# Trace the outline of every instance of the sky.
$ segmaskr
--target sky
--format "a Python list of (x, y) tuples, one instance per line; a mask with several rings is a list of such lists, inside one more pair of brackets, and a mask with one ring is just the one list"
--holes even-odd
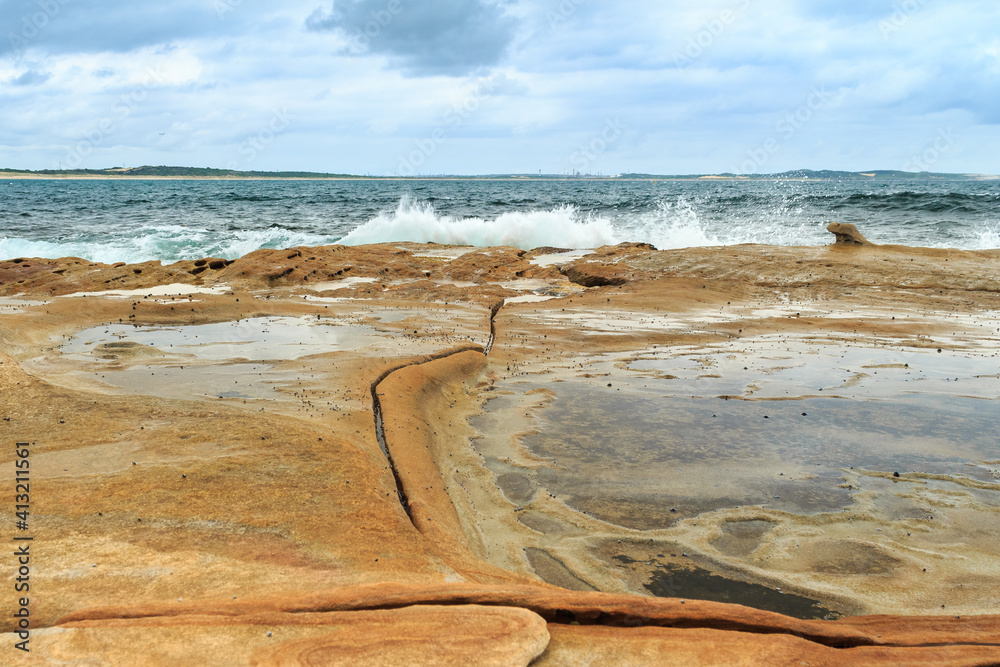
[(993, 0), (710, 0), (698, 2), (666, 0), (242, 0), (0, 0), (0, 167), (34, 169), (175, 165), (254, 170), (298, 170), (387, 176), (524, 173), (654, 174), (771, 173), (794, 169), (872, 169), (1000, 174), (1000, 4)]

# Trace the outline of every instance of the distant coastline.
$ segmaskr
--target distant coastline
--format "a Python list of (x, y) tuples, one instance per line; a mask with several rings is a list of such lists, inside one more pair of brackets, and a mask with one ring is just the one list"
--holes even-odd
[(427, 180), (450, 181), (514, 180), (533, 181), (686, 181), (707, 180), (730, 181), (765, 180), (841, 180), (870, 181), (907, 179), (925, 181), (967, 181), (1000, 180), (999, 175), (937, 173), (923, 172), (918, 173), (889, 170), (873, 170), (864, 172), (797, 170), (768, 174), (751, 174), (745, 175), (729, 173), (713, 174), (663, 175), (643, 173), (625, 173), (612, 176), (523, 174), (398, 176), (376, 176), (290, 171), (237, 171), (208, 168), (153, 166), (132, 168), (85, 169), (73, 170), (36, 170), (0, 169), (0, 179), (42, 180), (47, 179), (94, 180), (288, 180), (357, 181), (373, 180), (382, 181), (414, 181)]

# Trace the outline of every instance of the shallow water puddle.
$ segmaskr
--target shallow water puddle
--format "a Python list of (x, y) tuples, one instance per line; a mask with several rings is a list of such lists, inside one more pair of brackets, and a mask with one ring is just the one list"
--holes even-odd
[(619, 312), (589, 313), (573, 310), (566, 310), (561, 312), (549, 311), (527, 312), (522, 316), (532, 321), (535, 326), (571, 326), (588, 335), (624, 335), (636, 332), (648, 332), (677, 331), (687, 329), (688, 325), (673, 317), (621, 311)]
[(24, 312), (26, 309), (38, 306), (43, 306), (51, 302), (49, 301), (0, 297), (0, 314), (5, 313), (15, 313)]
[(758, 584), (748, 583), (716, 575), (705, 569), (692, 565), (682, 566), (668, 562), (661, 562), (659, 555), (650, 557), (648, 561), (639, 561), (624, 554), (613, 558), (618, 567), (631, 567), (639, 569), (654, 567), (649, 576), (650, 581), (643, 586), (654, 596), (661, 597), (697, 599), (742, 605), (774, 612), (801, 619), (835, 619), (841, 615), (837, 612), (820, 605), (818, 601)]
[(109, 290), (98, 292), (78, 292), (60, 296), (61, 299), (81, 297), (124, 298), (166, 296), (189, 296), (199, 294), (206, 294), (217, 295), (225, 293), (231, 289), (226, 283), (212, 286), (203, 286), (175, 283), (176, 284), (161, 285), (129, 290)]
[(385, 310), (373, 312), (370, 316), (382, 323), (388, 324), (401, 322), (411, 318), (424, 318), (428, 314), (421, 311), (409, 309), (401, 309), (399, 310)]
[(1000, 403), (966, 398), (913, 396), (895, 401), (851, 401), (821, 398), (763, 403), (712, 398), (678, 399), (574, 381), (559, 383), (555, 400), (543, 413), (540, 431), (522, 440), (531, 453), (553, 461), (551, 466), (517, 474), (497, 464), (498, 483), (521, 503), (540, 485), (588, 514), (628, 528), (651, 529), (668, 527), (678, 520), (708, 511), (746, 505), (758, 505), (799, 514), (839, 510), (852, 504), (852, 490), (842, 483), (845, 468), (962, 476), (990, 482), (989, 471), (976, 463), (1000, 456), (994, 425), (1000, 422)]
[[(602, 355), (533, 375), (517, 375), (495, 384), (483, 413), (470, 422), (484, 436), (474, 442), (501, 491), (556, 559), (530, 557), (535, 572), (554, 583), (596, 582), (587, 560), (572, 556), (576, 537), (563, 534), (566, 526), (601, 521), (613, 538), (595, 556), (627, 580), (631, 590), (653, 594), (735, 602), (807, 618), (824, 617), (839, 606), (836, 590), (865, 599), (875, 576), (883, 577), (889, 590), (904, 596), (906, 577), (943, 557), (961, 578), (978, 572), (977, 560), (996, 551), (990, 530), (1000, 509), (1000, 441), (995, 437), (1000, 415), (1000, 374), (993, 354), (949, 350), (854, 346), (828, 341), (772, 337), (697, 348), (655, 348), (624, 358)], [(653, 543), (677, 540), (694, 557), (674, 560), (656, 558)], [(929, 580), (929, 590), (959, 600), (965, 589)], [(775, 589), (774, 580), (818, 594), (799, 597)]]
[(208, 366), (159, 366), (139, 365), (120, 370), (106, 370), (85, 375), (119, 388), (127, 393), (149, 395), (170, 399), (220, 399), (273, 400), (282, 398), (281, 393), (275, 389), (276, 382), (291, 380), (295, 375), (273, 371), (271, 365), (238, 363), (234, 364), (215, 364)]
[(554, 299), (559, 297), (549, 295), (533, 294), (529, 294), (516, 297), (512, 297), (504, 299), (504, 306), (519, 303), (538, 303)]
[(351, 289), (359, 285), (370, 284), (378, 282), (378, 278), (368, 277), (348, 277), (335, 281), (321, 282), (317, 283), (301, 285), (297, 288), (316, 292), (333, 291), (343, 289)]
[(1000, 398), (1000, 359), (995, 354), (878, 347), (855, 347), (819, 340), (806, 343), (774, 337), (763, 337), (748, 342), (669, 354), (645, 355), (627, 362), (623, 368), (644, 373), (652, 379), (664, 381), (656, 384), (657, 389), (676, 396), (733, 396), (760, 400), (796, 398), (806, 396), (835, 396), (862, 400), (891, 399), (913, 393)]
[(138, 326), (117, 324), (91, 328), (78, 334), (61, 347), (63, 355), (89, 355), (92, 351), (110, 343), (130, 342), (168, 353), (190, 355), (203, 360), (219, 361), (233, 359), (268, 360), (289, 360), (339, 350), (357, 350), (382, 340), (386, 337), (369, 325), (345, 324), (312, 318), (269, 317), (210, 324), (181, 326)]
[(630, 528), (661, 528), (702, 512), (753, 504), (800, 514), (838, 510), (851, 504), (854, 490), (844, 483), (844, 470), (859, 469), (966, 477), (986, 482), (995, 481), (982, 462), (1000, 457), (1000, 444), (995, 436), (1000, 408), (1000, 390), (1000, 360), (950, 351), (868, 348), (765, 337), (732, 345), (681, 351), (652, 351), (622, 363), (604, 359), (588, 364), (587, 374), (554, 382), (522, 382), (508, 386), (519, 393), (539, 388), (554, 392), (551, 401), (538, 415), (537, 433), (523, 437), (523, 444), (535, 455), (551, 460), (553, 465), (529, 472), (494, 463), (499, 483), (522, 503), (539, 485), (598, 518)]
[(528, 261), (534, 265), (543, 267), (552, 266), (557, 266), (573, 262), (593, 252), (592, 250), (574, 250), (565, 252), (540, 255)]

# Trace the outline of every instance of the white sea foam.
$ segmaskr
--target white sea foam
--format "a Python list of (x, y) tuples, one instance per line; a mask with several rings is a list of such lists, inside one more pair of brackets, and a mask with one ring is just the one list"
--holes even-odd
[(720, 239), (708, 232), (692, 205), (682, 197), (676, 202), (660, 202), (655, 210), (619, 220), (616, 225), (616, 236), (625, 241), (650, 243), (660, 249), (671, 249), (721, 245)]
[(336, 241), (335, 237), (299, 232), (292, 232), (282, 229), (270, 229), (266, 230), (233, 232), (230, 238), (218, 239), (212, 247), (211, 255), (228, 259), (235, 259), (261, 248), (285, 248), (301, 246), (309, 247), (332, 244)]
[(78, 257), (91, 261), (110, 264), (118, 262), (137, 263), (159, 259), (166, 264), (178, 261), (211, 257), (234, 259), (261, 248), (281, 248), (324, 245), (335, 242), (335, 237), (289, 231), (277, 228), (228, 232), (224, 235), (175, 225), (148, 228), (132, 235), (108, 236), (95, 239), (83, 239), (64, 242), (38, 241), (21, 238), (0, 238), (0, 258), (35, 257), (49, 258)]
[(394, 211), (380, 214), (349, 233), (340, 242), (346, 245), (409, 241), (485, 247), (504, 245), (527, 249), (545, 246), (577, 248), (594, 248), (616, 242), (618, 237), (610, 221), (604, 218), (581, 216), (575, 207), (567, 206), (554, 209), (523, 212), (506, 212), (492, 219), (475, 217), (457, 218), (438, 214), (430, 204), (417, 202), (408, 197), (403, 197)]
[(985, 225), (975, 231), (978, 235), (978, 239), (973, 239), (971, 245), (973, 249), (983, 250), (1000, 248), (1000, 223), (995, 223), (991, 225)]
[(5, 238), (0, 238), (0, 258), (7, 259), (22, 257), (58, 258), (65, 257), (79, 257), (92, 261), (111, 263), (119, 261), (126, 249), (119, 244), (110, 243), (102, 246), (87, 242), (67, 243), (61, 243), (45, 241), (36, 241), (20, 238)]

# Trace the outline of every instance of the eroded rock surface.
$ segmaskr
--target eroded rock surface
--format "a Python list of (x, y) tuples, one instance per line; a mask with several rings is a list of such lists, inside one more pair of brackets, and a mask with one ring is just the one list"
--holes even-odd
[(837, 244), (844, 245), (872, 245), (858, 229), (855, 224), (847, 223), (835, 223), (828, 224), (827, 230), (835, 235)]
[[(820, 343), (937, 355), (959, 366), (952, 395), (995, 401), (989, 378), (997, 374), (1000, 253), (875, 246), (868, 249), (743, 247), (665, 251), (628, 243), (542, 266), (539, 252), (388, 244), (260, 251), (234, 261), (215, 258), (175, 264), (102, 265), (75, 258), (0, 261), (0, 433), (6, 443), (31, 442), (33, 566), (46, 583), (32, 599), (32, 656), (12, 655), (9, 665), (65, 661), (246, 664), (651, 664), (990, 664), (1000, 647), (997, 556), (995, 458), (975, 461), (965, 475), (841, 466), (843, 508), (814, 513), (749, 504), (693, 511), (630, 495), (645, 462), (627, 448), (593, 480), (633, 506), (559, 490), (560, 478), (580, 461), (537, 454), (529, 445), (564, 392), (580, 383), (612, 402), (629, 383), (672, 382), (683, 369), (657, 370), (683, 350), (703, 382), (744, 381), (745, 358), (775, 356), (781, 345), (809, 355)], [(678, 592), (696, 567), (730, 581), (815, 600), (844, 615), (838, 620), (801, 619), (740, 605), (650, 594)], [(823, 388), (845, 394), (910, 380), (903, 362), (860, 368)], [(731, 396), (747, 405), (779, 406), (793, 399), (767, 380), (787, 372), (794, 351)], [(783, 485), (812, 485), (811, 469), (788, 467)], [(381, 404), (386, 453), (376, 431), (373, 388)], [(5, 646), (14, 643), (10, 616), (3, 624)], [(946, 380), (928, 375), (906, 389)], [(6, 447), (0, 465), (12, 467), (13, 451)]]

